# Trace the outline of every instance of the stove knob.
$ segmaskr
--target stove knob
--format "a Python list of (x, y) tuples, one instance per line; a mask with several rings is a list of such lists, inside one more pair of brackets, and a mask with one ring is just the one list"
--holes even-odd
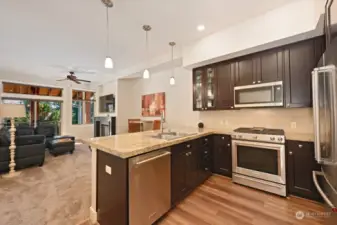
[(284, 140), (282, 139), (284, 138), (280, 137), (279, 136), (278, 141), (282, 142)]
[(275, 141), (275, 137), (270, 137), (271, 142), (272, 141)]

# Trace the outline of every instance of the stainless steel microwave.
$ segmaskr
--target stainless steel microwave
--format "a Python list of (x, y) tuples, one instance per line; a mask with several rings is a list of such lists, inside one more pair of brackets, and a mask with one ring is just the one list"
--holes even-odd
[(240, 108), (263, 107), (272, 107), (283, 106), (283, 81), (279, 81), (275, 82), (265, 83), (259, 84), (240, 86), (234, 87), (234, 102), (235, 108)]

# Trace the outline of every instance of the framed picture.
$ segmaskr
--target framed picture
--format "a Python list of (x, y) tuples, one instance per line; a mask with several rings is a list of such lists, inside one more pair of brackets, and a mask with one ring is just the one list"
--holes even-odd
[(161, 112), (164, 112), (164, 116), (165, 114), (165, 94), (164, 92), (160, 92), (162, 93), (158, 93), (145, 95), (142, 96), (142, 116), (145, 117), (156, 117), (161, 116)]

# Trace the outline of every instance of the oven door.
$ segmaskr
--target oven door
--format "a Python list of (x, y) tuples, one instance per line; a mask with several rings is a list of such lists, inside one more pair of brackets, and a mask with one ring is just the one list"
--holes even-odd
[(245, 141), (232, 140), (232, 158), (233, 162), (232, 167), (233, 173), (235, 173), (244, 175), (269, 181), (282, 184), (286, 184), (285, 155), (285, 149), (284, 145), (279, 144), (265, 143)]

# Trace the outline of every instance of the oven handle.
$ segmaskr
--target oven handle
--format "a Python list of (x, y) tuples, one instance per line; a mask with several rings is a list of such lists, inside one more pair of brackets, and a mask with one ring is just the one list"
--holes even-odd
[(237, 174), (234, 175), (236, 176), (243, 179), (249, 180), (254, 182), (261, 183), (261, 184), (266, 185), (277, 188), (281, 189), (282, 187), (278, 185), (267, 182), (265, 182), (262, 180), (253, 179), (246, 176), (242, 176)]
[(256, 142), (246, 141), (232, 140), (232, 146), (234, 146), (234, 144), (239, 145), (241, 144), (242, 145), (256, 147), (268, 148), (272, 148), (276, 150), (280, 150), (280, 148), (284, 148), (284, 143), (282, 144), (268, 143)]

